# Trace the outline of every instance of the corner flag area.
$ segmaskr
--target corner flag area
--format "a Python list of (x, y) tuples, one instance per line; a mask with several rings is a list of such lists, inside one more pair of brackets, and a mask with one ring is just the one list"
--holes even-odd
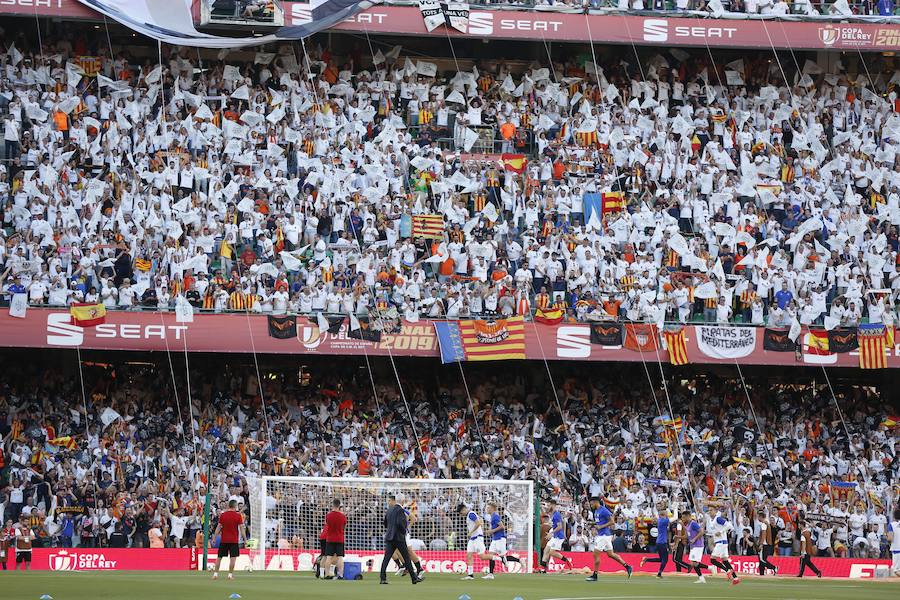
[(659, 580), (654, 577), (636, 576), (629, 581), (622, 575), (601, 576), (596, 583), (585, 582), (582, 575), (502, 575), (491, 581), (461, 581), (458, 575), (428, 575), (426, 581), (413, 587), (407, 578), (391, 576), (390, 585), (379, 586), (377, 574), (367, 574), (361, 581), (334, 581), (316, 580), (311, 575), (275, 573), (240, 573), (231, 581), (222, 578), (213, 582), (207, 574), (188, 572), (153, 573), (131, 572), (77, 573), (30, 573), (7, 573), (3, 580), (3, 597), (17, 600), (38, 599), (47, 594), (56, 600), (157, 600), (161, 598), (200, 600), (229, 600), (235, 593), (243, 600), (269, 600), (313, 598), (317, 600), (457, 600), (465, 594), (472, 600), (568, 600), (666, 600), (676, 598), (690, 598), (694, 600), (823, 600), (857, 598), (869, 600), (896, 599), (900, 590), (896, 580), (845, 580), (746, 577), (739, 586), (731, 586), (725, 578), (708, 577), (705, 585), (697, 585), (693, 576), (674, 576)]

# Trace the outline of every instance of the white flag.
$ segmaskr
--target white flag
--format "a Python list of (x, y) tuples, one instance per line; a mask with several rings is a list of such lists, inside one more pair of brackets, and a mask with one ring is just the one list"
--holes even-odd
[(469, 18), (469, 7), (468, 3), (462, 2), (449, 2), (445, 11), (445, 15), (450, 27), (463, 33), (467, 33)]
[(116, 411), (108, 406), (101, 414), (100, 419), (103, 424), (104, 428), (109, 426), (113, 422), (118, 419), (121, 419), (121, 415)]
[(350, 313), (350, 331), (356, 331), (360, 330), (361, 326), (359, 321), (355, 314)]
[(419, 6), (427, 31), (431, 32), (445, 22), (444, 14), (440, 3), (434, 0), (419, 0)]
[(801, 334), (802, 329), (799, 322), (795, 317), (792, 321), (788, 336), (791, 341), (796, 343)]
[(469, 128), (465, 128), (463, 135), (463, 145), (466, 152), (469, 152), (475, 143), (478, 139), (478, 134), (473, 130)]
[(286, 271), (299, 271), (304, 263), (295, 257), (294, 255), (286, 251), (281, 251), (279, 255)]
[(194, 313), (193, 306), (182, 296), (176, 296), (175, 309), (176, 322), (181, 323), (192, 323), (194, 320)]
[(27, 293), (18, 293), (12, 295), (9, 308), (9, 316), (17, 318), (25, 318), (28, 306), (27, 301)]
[(329, 327), (329, 323), (323, 312), (319, 311), (316, 314), (318, 328), (321, 335), (328, 331)]

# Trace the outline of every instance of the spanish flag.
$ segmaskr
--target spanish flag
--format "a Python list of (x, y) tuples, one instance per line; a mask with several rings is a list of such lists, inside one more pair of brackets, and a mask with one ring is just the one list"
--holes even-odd
[(91, 327), (105, 323), (106, 309), (103, 304), (73, 303), (70, 308), (71, 324), (83, 327)]
[(284, 249), (285, 245), (285, 240), (283, 232), (283, 228), (279, 225), (276, 230), (276, 240), (274, 246), (274, 251), (277, 255)]
[(505, 170), (512, 171), (520, 174), (524, 172), (527, 166), (527, 157), (523, 154), (515, 154), (505, 153), (501, 155), (501, 161)]
[(880, 425), (890, 429), (892, 429), (900, 425), (900, 416), (894, 415), (888, 415), (881, 421)]
[(78, 444), (72, 436), (63, 436), (55, 438), (49, 440), (48, 443), (53, 446), (61, 447), (65, 448), (69, 450), (75, 450), (78, 448)]
[(560, 308), (544, 309), (538, 308), (535, 313), (534, 320), (537, 323), (541, 323), (547, 325), (557, 325), (562, 321), (564, 314)]
[(666, 329), (663, 333), (667, 346), (671, 364), (679, 366), (687, 364), (690, 362), (687, 354), (684, 326), (676, 329)]

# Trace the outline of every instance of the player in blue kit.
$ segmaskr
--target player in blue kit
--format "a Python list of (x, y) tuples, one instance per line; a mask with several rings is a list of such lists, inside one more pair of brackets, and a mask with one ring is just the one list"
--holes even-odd
[(666, 509), (664, 508), (662, 514), (658, 516), (657, 522), (656, 547), (659, 558), (642, 558), (640, 564), (641, 568), (646, 563), (659, 563), (660, 565), (658, 570), (657, 577), (661, 578), (669, 559), (669, 534), (670, 520)]
[(494, 563), (494, 559), (495, 555), (486, 551), (484, 540), (484, 522), (474, 510), (469, 510), (465, 504), (460, 504), (458, 508), (458, 512), (465, 517), (465, 521), (467, 529), (467, 546), (466, 551), (467, 575), (462, 579), (469, 580), (474, 579), (474, 559), (478, 558), (489, 562), (490, 572), (484, 575), (482, 579), (493, 579)]
[[(487, 504), (487, 523), (488, 527), (486, 534), (490, 539), (490, 545), (488, 549), (488, 553), (500, 558), (504, 568), (508, 570), (508, 562), (521, 562), (517, 556), (507, 555), (507, 537), (505, 525), (501, 516), (497, 511), (497, 505), (492, 502)], [(490, 573), (494, 573), (493, 558), (491, 560)]]
[(594, 523), (592, 527), (595, 535), (593, 544), (594, 570), (592, 574), (586, 581), (597, 581), (601, 560), (601, 553), (605, 552), (607, 556), (625, 567), (628, 579), (632, 576), (633, 568), (624, 561), (613, 549), (612, 543), (613, 539), (612, 527), (613, 523), (613, 515), (606, 506), (602, 504), (598, 498), (593, 498), (590, 503), (593, 510)]
[(549, 538), (540, 562), (541, 567), (546, 571), (549, 558), (555, 558), (564, 561), (569, 569), (572, 569), (571, 560), (562, 554), (561, 550), (566, 537), (564, 520), (557, 507), (556, 501), (551, 499), (548, 504), (548, 512), (550, 513), (551, 525), (551, 529), (549, 533)]

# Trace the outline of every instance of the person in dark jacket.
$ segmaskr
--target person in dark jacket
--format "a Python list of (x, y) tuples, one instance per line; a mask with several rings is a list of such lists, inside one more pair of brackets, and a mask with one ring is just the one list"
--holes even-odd
[(395, 495), (391, 495), (388, 499), (389, 507), (384, 519), (385, 531), (384, 539), (385, 543), (385, 552), (380, 571), (380, 584), (387, 584), (386, 572), (388, 565), (395, 551), (399, 552), (402, 557), (405, 569), (410, 576), (413, 585), (422, 581), (417, 575), (411, 563), (406, 542), (406, 536), (408, 524), (406, 514), (402, 506), (397, 503)]

